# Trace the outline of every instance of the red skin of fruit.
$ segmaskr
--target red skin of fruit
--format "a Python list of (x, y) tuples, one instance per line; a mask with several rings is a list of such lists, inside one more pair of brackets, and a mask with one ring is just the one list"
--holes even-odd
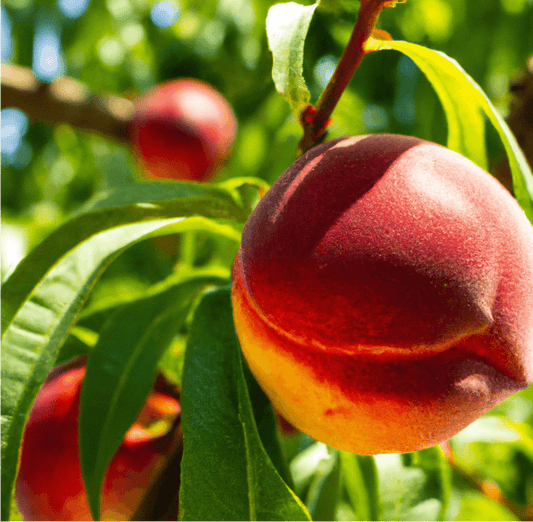
[(360, 454), (415, 451), (445, 441), (504, 399), (528, 386), (533, 375), (533, 228), (518, 204), (495, 179), (461, 155), (432, 143), (408, 136), (374, 135), (344, 138), (318, 145), (296, 161), (276, 182), (248, 219), (234, 267), (232, 292), (236, 330), (249, 367), (277, 410), (295, 427), (330, 446)]
[(210, 178), (229, 155), (236, 134), (237, 124), (232, 108), (222, 95), (209, 85), (194, 79), (179, 79), (163, 83), (153, 88), (138, 103), (130, 128), (130, 138), (140, 163), (148, 178), (173, 179), (196, 181), (204, 181)]
[[(36, 398), (25, 429), (16, 484), (16, 498), (18, 509), (25, 520), (92, 520), (82, 479), (78, 448), (78, 420), (80, 392), (85, 373), (85, 358), (80, 358), (54, 369), (47, 378)], [(130, 429), (112, 461), (106, 475), (101, 501), (101, 520), (129, 520), (142, 498), (149, 485), (164, 465), (174, 437), (172, 432), (156, 437), (145, 428), (156, 419), (174, 419), (180, 412), (178, 396), (160, 374), (143, 409)]]
[(283, 435), (287, 436), (291, 436), (299, 434), (299, 430), (296, 428), (279, 413), (280, 412), (275, 411), (276, 418), (279, 429)]

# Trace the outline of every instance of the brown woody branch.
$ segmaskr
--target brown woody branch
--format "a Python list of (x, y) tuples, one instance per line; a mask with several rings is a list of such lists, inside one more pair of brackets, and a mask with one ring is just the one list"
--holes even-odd
[(128, 126), (134, 111), (134, 103), (129, 100), (119, 97), (90, 95), (82, 83), (68, 77), (64, 77), (47, 84), (40, 83), (30, 69), (10, 64), (1, 64), (1, 105), (2, 109), (10, 107), (19, 109), (25, 112), (32, 121), (43, 121), (53, 123), (67, 123), (77, 128), (99, 133), (125, 143), (128, 139)]

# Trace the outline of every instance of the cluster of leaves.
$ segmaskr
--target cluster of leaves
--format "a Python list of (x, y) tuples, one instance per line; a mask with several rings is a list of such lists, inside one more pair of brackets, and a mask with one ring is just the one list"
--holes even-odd
[[(274, 55), (274, 82), (290, 103), (273, 91), (265, 25), (269, 4), (261, 1), (182, 3), (182, 16), (175, 25), (164, 31), (151, 26), (147, 2), (110, 1), (94, 5), (76, 21), (54, 14), (62, 35), (67, 72), (85, 82), (95, 91), (135, 95), (160, 80), (176, 76), (196, 76), (217, 86), (235, 107), (241, 127), (234, 154), (216, 183), (139, 182), (127, 149), (69, 128), (32, 124), (26, 138), (33, 148), (33, 159), (19, 169), (15, 163), (7, 169), (6, 210), (3, 219), (29, 231), (31, 250), (2, 284), (2, 519), (8, 519), (23, 426), (33, 399), (51, 367), (81, 354), (90, 354), (80, 412), (80, 440), (82, 467), (93, 512), (98, 513), (98, 496), (105, 468), (145, 399), (158, 368), (182, 388), (182, 422), (185, 443), (180, 491), (182, 519), (406, 520), (512, 520), (524, 514), (533, 494), (533, 410), (530, 389), (514, 397), (451, 440), (453, 467), (440, 447), (405, 455), (358, 456), (334, 450), (303, 436), (280, 436), (271, 407), (243, 361), (234, 331), (229, 293), (231, 267), (243, 227), (258, 196), (291, 164), (301, 131), (297, 123), (299, 110), (324, 87), (323, 67), (336, 61), (347, 41), (359, 6), (356, 2), (332, 0), (306, 7), (290, 4), (273, 7), (268, 17), (268, 44)], [(499, 49), (491, 53), (492, 65), (478, 56), (482, 30), (492, 37), (492, 8), (479, 1), (413, 0), (383, 15), (383, 28), (412, 42), (371, 39), (366, 50), (395, 50), (401, 53), (372, 53), (336, 109), (329, 136), (386, 130), (413, 134), (447, 144), (487, 169), (491, 149), (484, 140), (486, 119), (492, 123), (510, 159), (516, 198), (533, 220), (533, 177), (513, 138), (499, 114), (477, 83), (452, 59), (417, 43), (457, 49), (454, 55), (476, 79), (511, 74), (527, 54), (528, 23), (520, 40), (517, 26), (533, 18), (520, 1), (505, 0), (498, 14), (498, 31), (513, 33), (515, 54)], [(56, 12), (43, 4), (10, 0), (6, 8), (13, 20), (14, 62), (31, 66), (31, 51), (23, 45), (35, 29), (32, 17)], [(406, 110), (409, 99), (416, 105), (430, 100), (419, 119), (393, 118), (396, 102)], [(120, 65), (105, 60), (105, 45), (114, 39), (124, 48)], [(153, 240), (178, 234), (169, 256)], [(483, 493), (483, 483), (493, 482), (505, 501)], [(420, 71), (437, 94), (437, 98), (422, 86), (414, 97)], [(477, 7), (485, 25), (468, 23)], [(440, 22), (428, 14), (432, 8), (441, 13)], [(464, 55), (468, 39), (476, 43)], [(73, 170), (67, 183), (60, 176)], [(132, 45), (134, 33), (143, 36)]]

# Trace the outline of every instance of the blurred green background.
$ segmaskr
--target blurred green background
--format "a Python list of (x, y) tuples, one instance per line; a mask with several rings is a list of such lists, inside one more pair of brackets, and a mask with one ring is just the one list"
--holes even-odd
[[(1, 9), (2, 62), (30, 68), (43, 84), (65, 75), (82, 81), (92, 93), (136, 99), (158, 82), (177, 77), (195, 77), (213, 84), (233, 106), (239, 122), (239, 131), (232, 158), (218, 174), (220, 180), (236, 176), (257, 176), (271, 183), (293, 162), (300, 131), (284, 99), (276, 93), (270, 75), (272, 62), (265, 35), (265, 20), (270, 3), (263, 0), (37, 0), (4, 0)], [(142, 181), (129, 147), (104, 137), (61, 124), (53, 126), (36, 120), (2, 101), (2, 281), (26, 252), (85, 203), (98, 190)], [(533, 0), (409, 0), (381, 14), (379, 25), (395, 39), (406, 40), (442, 51), (456, 60), (478, 82), (505, 117), (512, 97), (509, 88), (512, 79), (525, 70), (533, 51)], [(452, 440), (456, 460), (470, 479), (457, 473), (448, 517), (463, 520), (511, 520), (533, 514), (533, 469), (533, 392), (528, 390), (506, 402)], [(367, 56), (357, 71), (334, 114), (329, 137), (376, 132), (408, 134), (446, 144), (445, 116), (431, 87), (409, 58), (388, 50)], [(353, 28), (359, 4), (358, 0), (326, 0), (316, 12), (306, 41), (304, 74), (314, 102), (326, 84)], [(142, 291), (171, 272), (175, 259), (147, 242), (135, 246), (112, 265), (97, 290), (112, 293)], [(479, 484), (493, 482), (510, 503), (523, 510), (519, 514), (481, 493)], [(203, 265), (210, 254), (209, 238), (201, 239), (193, 262)], [(502, 150), (494, 134), (487, 134), (491, 156), (494, 161)], [(395, 467), (384, 458), (383, 470)], [(231, 253), (220, 264), (230, 265)]]
[[(151, 1), (147, 0), (5, 0), (1, 6), (2, 61), (31, 68), (42, 83), (66, 75), (82, 81), (92, 93), (117, 95), (135, 100), (156, 83), (175, 77), (194, 77), (207, 81), (220, 90), (233, 106), (241, 126), (232, 161), (218, 176), (253, 175), (273, 182), (293, 160), (294, 146), (300, 132), (289, 117), (288, 105), (276, 94), (270, 77), (271, 59), (265, 36), (265, 19), (270, 3), (260, 0)], [(5, 238), (11, 246), (3, 251), (2, 276), (7, 274), (19, 256), (99, 189), (131, 182), (139, 177), (128, 148), (111, 140), (66, 126), (31, 122), (26, 115), (2, 104), (2, 218)], [(393, 36), (440, 50), (454, 58), (483, 88), (504, 115), (510, 102), (509, 82), (524, 69), (533, 51), (533, 1), (529, 0), (411, 0), (383, 12), (378, 25)], [(368, 55), (356, 73), (336, 112), (330, 136), (350, 133), (389, 132), (412, 134), (444, 144), (446, 125), (441, 107), (430, 85), (408, 58), (390, 51)], [(359, 4), (357, 0), (324, 0), (312, 22), (305, 52), (305, 78), (315, 100), (325, 85), (352, 29)], [(22, 225), (26, 233), (17, 234)], [(500, 146), (495, 138), (493, 148)]]

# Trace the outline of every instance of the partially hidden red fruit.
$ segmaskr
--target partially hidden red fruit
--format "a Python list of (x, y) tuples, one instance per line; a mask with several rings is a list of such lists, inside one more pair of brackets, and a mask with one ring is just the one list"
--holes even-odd
[[(16, 498), (18, 509), (25, 520), (92, 520), (83, 483), (79, 458), (78, 433), (78, 421), (80, 392), (85, 373), (85, 357), (62, 365), (51, 372), (37, 395), (24, 432), (18, 475), (16, 482)], [(160, 435), (155, 434), (148, 428), (155, 422), (160, 421), (170, 426), (180, 413), (179, 394), (160, 374), (146, 403), (111, 462), (105, 478), (101, 500), (101, 520), (129, 520), (135, 511), (148, 487), (164, 466), (175, 436), (173, 431)]]
[(275, 411), (276, 418), (278, 427), (281, 433), (286, 436), (291, 436), (299, 434), (299, 430), (296, 428), (279, 413), (280, 412)]
[(262, 199), (247, 222), (233, 270), (233, 306), (238, 337), (251, 370), (277, 410), (295, 427), (330, 446), (360, 454), (415, 451), (447, 440), (486, 411), (529, 384), (533, 376), (533, 228), (514, 199), (495, 179), (464, 157), (444, 147), (409, 136), (373, 135), (338, 139), (316, 146), (292, 165)]
[(237, 128), (236, 118), (230, 105), (220, 93), (211, 86), (196, 79), (178, 79), (159, 84), (147, 93), (137, 104), (135, 113), (130, 126), (130, 138), (142, 167), (149, 178), (175, 179), (201, 181), (208, 179), (227, 158), (231, 150)]

